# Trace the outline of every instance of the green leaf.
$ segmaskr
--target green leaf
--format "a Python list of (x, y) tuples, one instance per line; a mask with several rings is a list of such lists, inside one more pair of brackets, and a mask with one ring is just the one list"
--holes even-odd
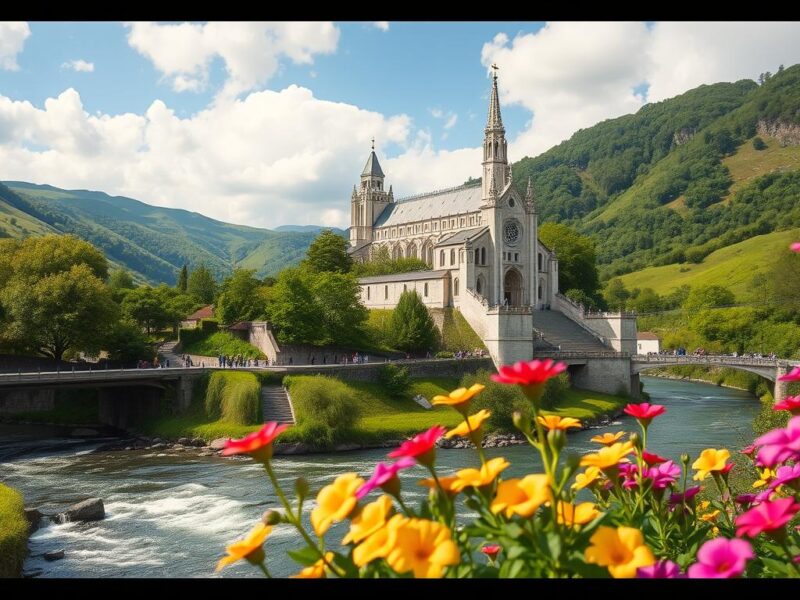
[(308, 546), (300, 550), (290, 550), (286, 553), (294, 560), (304, 566), (310, 566), (319, 560), (319, 554), (317, 550)]

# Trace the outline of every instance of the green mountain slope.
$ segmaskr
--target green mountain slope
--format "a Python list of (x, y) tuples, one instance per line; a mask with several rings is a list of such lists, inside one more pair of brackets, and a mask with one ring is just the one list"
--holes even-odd
[(278, 232), (224, 223), (189, 211), (152, 206), (130, 198), (110, 196), (104, 193), (84, 190), (64, 190), (50, 186), (10, 181), (0, 185), (0, 237), (20, 237), (57, 232), (74, 234), (100, 247), (114, 264), (128, 269), (141, 278), (154, 282), (174, 283), (179, 269), (184, 264), (194, 267), (204, 263), (220, 278), (228, 274), (235, 265), (255, 269), (259, 276), (271, 275), (288, 265), (298, 262), (317, 233), (313, 231), (290, 231)]

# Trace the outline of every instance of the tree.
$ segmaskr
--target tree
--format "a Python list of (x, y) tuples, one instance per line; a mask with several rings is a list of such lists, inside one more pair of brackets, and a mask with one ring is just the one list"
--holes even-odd
[(258, 292), (264, 285), (254, 276), (255, 270), (237, 268), (230, 277), (226, 278), (222, 283), (215, 307), (215, 316), (220, 319), (222, 323), (228, 325), (240, 321), (248, 321), (256, 319), (262, 316), (264, 312), (264, 297)]
[(151, 360), (154, 353), (152, 346), (147, 340), (138, 324), (125, 320), (120, 320), (112, 325), (103, 342), (103, 347), (108, 353), (111, 360), (127, 363), (133, 363), (139, 360)]
[(755, 150), (760, 151), (765, 150), (768, 146), (760, 136), (755, 136), (752, 141), (752, 145)]
[(407, 290), (402, 293), (391, 317), (389, 329), (391, 344), (399, 350), (416, 353), (428, 351), (434, 349), (437, 341), (437, 331), (431, 315), (416, 290)]
[(650, 287), (640, 290), (636, 297), (629, 302), (627, 306), (640, 314), (647, 314), (659, 312), (663, 306), (663, 298)]
[(187, 286), (188, 293), (204, 304), (209, 304), (213, 303), (216, 296), (217, 286), (214, 276), (208, 268), (202, 264), (191, 272), (188, 277)]
[(599, 288), (599, 279), (596, 266), (596, 256), (594, 242), (588, 237), (580, 234), (568, 226), (558, 223), (544, 223), (539, 229), (539, 238), (546, 246), (555, 251), (559, 262), (559, 287), (564, 290), (575, 289), (583, 290), (590, 297), (596, 296)]
[(69, 271), (72, 266), (82, 264), (86, 265), (94, 275), (102, 281), (106, 280), (108, 276), (108, 265), (104, 254), (89, 243), (71, 235), (48, 235), (40, 238), (27, 238), (19, 246), (14, 255), (15, 276), (38, 279), (53, 274)]
[(182, 293), (186, 293), (188, 286), (188, 268), (186, 264), (184, 264), (181, 269), (177, 283), (176, 288)]
[(408, 257), (392, 259), (387, 246), (379, 246), (372, 254), (367, 262), (361, 263), (355, 263), (352, 268), (352, 272), (359, 277), (374, 276), (417, 271), (423, 271), (430, 270), (430, 266), (425, 261), (418, 258)]
[(170, 315), (163, 298), (153, 287), (145, 286), (134, 289), (127, 293), (122, 302), (123, 314), (149, 333), (163, 329), (171, 323)]
[[(64, 271), (50, 274), (36, 279), (15, 275), (0, 295), (5, 310), (10, 318), (6, 333), (10, 338), (22, 341), (36, 348), (39, 352), (60, 360), (67, 349), (96, 354), (101, 348), (103, 340), (118, 316), (117, 306), (113, 301), (110, 290), (88, 264), (77, 264)], [(30, 273), (31, 268), (22, 268), (26, 272)]]
[(321, 232), (309, 247), (302, 265), (315, 272), (325, 272), (346, 273), (350, 271), (352, 266), (352, 258), (347, 254), (348, 243), (344, 238), (327, 229)]
[(609, 281), (603, 293), (603, 295), (609, 307), (613, 310), (624, 310), (626, 306), (626, 302), (630, 297), (630, 293), (625, 286), (623, 281), (617, 277)]
[(128, 270), (119, 270), (119, 269), (112, 272), (109, 278), (108, 285), (113, 290), (124, 290), (133, 289), (136, 287), (132, 277)]
[(363, 340), (365, 336), (363, 326), (367, 319), (369, 314), (368, 310), (360, 303), (360, 287), (356, 278), (350, 274), (323, 272), (310, 277), (315, 304), (322, 320), (322, 329), (316, 343), (325, 345), (330, 344), (337, 344), (347, 346), (358, 346)]
[(314, 343), (318, 336), (322, 325), (322, 319), (315, 302), (309, 279), (303, 269), (297, 268), (291, 268), (282, 270), (278, 276), (275, 285), (268, 289), (267, 316), (277, 331), (277, 338), (280, 343), (294, 344), (303, 343)]
[(721, 307), (725, 307), (733, 305), (735, 301), (735, 297), (729, 289), (719, 285), (708, 285), (696, 287), (692, 289), (682, 307), (688, 310), (697, 310)]

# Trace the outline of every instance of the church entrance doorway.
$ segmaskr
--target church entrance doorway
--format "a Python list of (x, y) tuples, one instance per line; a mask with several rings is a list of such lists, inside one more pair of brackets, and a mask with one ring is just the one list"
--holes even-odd
[(516, 269), (509, 269), (506, 273), (504, 279), (504, 305), (509, 306), (520, 306), (522, 303), (522, 277)]

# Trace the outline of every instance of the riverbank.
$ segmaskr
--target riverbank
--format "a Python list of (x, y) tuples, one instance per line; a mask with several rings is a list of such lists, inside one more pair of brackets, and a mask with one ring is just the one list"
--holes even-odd
[(661, 379), (692, 382), (697, 383), (705, 383), (722, 387), (743, 391), (751, 394), (750, 390), (744, 387), (722, 383), (718, 383), (714, 380), (689, 377), (672, 375), (653, 373), (648, 373), (649, 376)]
[(646, 375), (666, 379), (681, 380), (702, 383), (707, 383), (718, 386), (745, 391), (761, 399), (771, 399), (773, 390), (770, 384), (757, 375), (729, 368), (707, 367), (696, 365), (681, 365), (650, 370)]
[(23, 497), (21, 493), (13, 488), (0, 484), (0, 578), (15, 578), (21, 576), (23, 563), (27, 553), (27, 546), (29, 527), (25, 514)]

